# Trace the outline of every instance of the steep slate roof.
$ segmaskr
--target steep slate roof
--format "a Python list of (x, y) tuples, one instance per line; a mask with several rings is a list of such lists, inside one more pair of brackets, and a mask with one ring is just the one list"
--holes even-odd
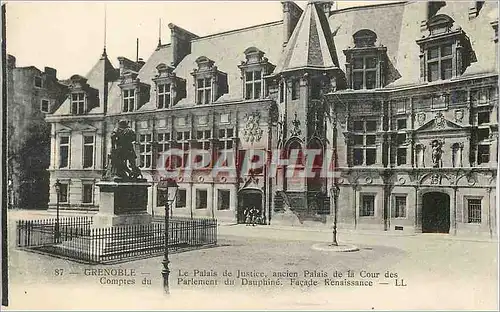
[(338, 61), (335, 47), (328, 22), (324, 12), (315, 1), (310, 1), (307, 5), (298, 22), (292, 34), (284, 52), (273, 73), (279, 73), (301, 68), (319, 68), (323, 69), (338, 68)]
[[(376, 45), (382, 45), (387, 47), (387, 54), (389, 61), (387, 88), (408, 86), (420, 84), (420, 62), (419, 57), (420, 51), (416, 40), (428, 33), (420, 31), (421, 22), (427, 18), (426, 13), (427, 1), (408, 1), (362, 7), (351, 8), (333, 11), (329, 19), (330, 27), (335, 34), (334, 39), (342, 71), (345, 71), (345, 56), (342, 51), (354, 46), (352, 35), (362, 29), (370, 29), (378, 35)], [(498, 19), (498, 5), (496, 1), (486, 1), (478, 16), (469, 20), (468, 10), (469, 2), (454, 2), (448, 1), (436, 14), (447, 14), (455, 21), (455, 25), (462, 27), (466, 34), (470, 38), (472, 46), (477, 58), (477, 62), (472, 63), (461, 77), (465, 77), (482, 73), (496, 73), (496, 59), (495, 44), (492, 39), (494, 33), (492, 28), (489, 24), (494, 18)]]
[[(88, 73), (85, 77), (89, 86), (93, 88), (98, 90), (99, 94), (99, 106), (92, 108), (89, 112), (89, 114), (104, 114), (103, 106), (104, 108), (104, 92), (106, 87), (108, 92), (115, 83), (112, 82), (117, 79), (118, 75), (118, 70), (114, 68), (107, 56), (108, 55), (104, 52), (100, 59), (96, 63)], [(71, 107), (70, 98), (68, 97), (53, 115), (66, 115), (71, 114)], [(104, 81), (108, 81), (107, 85)]]
[[(275, 73), (306, 67), (313, 68), (339, 68), (345, 72), (345, 57), (343, 50), (354, 47), (352, 35), (362, 29), (369, 29), (377, 34), (376, 46), (381, 45), (387, 47), (388, 65), (387, 89), (420, 84), (419, 47), (415, 41), (427, 33), (420, 30), (421, 22), (427, 18), (426, 13), (427, 2), (417, 1), (398, 2), (343, 9), (331, 12), (329, 17), (325, 16), (319, 4), (312, 0), (306, 7), (287, 45), (283, 51), (283, 21), (278, 21), (202, 37), (192, 40), (191, 54), (184, 57), (174, 70), (176, 75), (186, 80), (187, 97), (181, 100), (175, 107), (194, 106), (195, 98), (194, 79), (191, 74), (197, 66), (195, 60), (202, 55), (214, 61), (214, 65), (228, 76), (229, 93), (218, 99), (216, 103), (243, 99), (241, 73), (238, 65), (245, 59), (244, 50), (253, 46), (263, 51), (270, 62), (276, 65)], [(478, 16), (469, 20), (467, 2), (449, 2), (439, 10), (437, 14), (447, 14), (463, 29), (469, 38), (478, 61), (470, 65), (461, 77), (466, 77), (480, 74), (497, 73), (497, 65), (495, 45), (493, 39), (494, 31), (489, 23), (498, 18), (498, 5), (496, 1), (486, 1)], [(156, 66), (162, 63), (170, 65), (172, 60), (171, 44), (166, 44), (156, 49), (139, 72), (138, 78), (151, 86), (150, 102), (143, 105), (139, 111), (148, 111), (155, 110), (155, 87), (152, 79), (157, 73)], [(100, 90), (101, 106), (93, 109), (91, 113), (102, 113), (103, 78), (106, 72), (116, 76), (116, 71), (106, 57), (99, 60), (87, 75), (89, 86)], [(108, 114), (121, 114), (121, 91), (118, 85), (119, 81), (109, 83)], [(69, 114), (69, 100), (67, 100), (54, 115), (61, 114)], [(339, 92), (357, 92), (351, 90)]]

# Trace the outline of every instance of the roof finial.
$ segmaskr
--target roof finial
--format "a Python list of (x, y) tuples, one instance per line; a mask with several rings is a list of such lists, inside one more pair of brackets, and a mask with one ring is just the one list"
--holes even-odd
[(103, 58), (107, 56), (106, 48), (107, 34), (107, 11), (106, 2), (104, 5), (104, 36), (103, 51), (102, 56)]
[(158, 31), (159, 29), (158, 42), (158, 47), (162, 46), (161, 45), (161, 18), (159, 18), (159, 27)]

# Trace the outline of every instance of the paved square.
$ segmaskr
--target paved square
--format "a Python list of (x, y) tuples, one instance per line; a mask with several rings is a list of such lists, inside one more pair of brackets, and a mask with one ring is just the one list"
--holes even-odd
[[(140, 260), (117, 265), (90, 266), (48, 256), (17, 250), (13, 246), (15, 233), (12, 218), (10, 224), (10, 277), (12, 309), (47, 308), (114, 309), (271, 309), (497, 309), (497, 242), (464, 241), (440, 235), (398, 236), (339, 233), (339, 241), (357, 245), (361, 251), (348, 253), (337, 253), (315, 250), (311, 247), (317, 242), (329, 240), (332, 234), (325, 230), (278, 228), (260, 226), (254, 227), (221, 225), (219, 229), (220, 238), (218, 247), (171, 255), (171, 295), (165, 298), (162, 292), (161, 257)], [(334, 281), (348, 283), (354, 281), (371, 282), (372, 286), (360, 286), (334, 285)], [(126, 276), (115, 276), (121, 268)], [(227, 280), (232, 280), (234, 284), (227, 285)], [(354, 274), (348, 278), (348, 270)], [(279, 280), (280, 286), (272, 283)]]

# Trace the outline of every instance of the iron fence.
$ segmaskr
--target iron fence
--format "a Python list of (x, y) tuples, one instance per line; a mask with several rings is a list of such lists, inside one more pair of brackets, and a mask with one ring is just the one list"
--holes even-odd
[[(37, 220), (22, 220), (17, 222), (17, 247), (30, 249), (89, 263), (102, 263), (119, 262), (134, 258), (160, 255), (164, 252), (165, 232), (165, 222), (155, 218), (153, 223), (141, 225), (118, 226), (107, 228), (92, 228), (92, 217), (84, 217), (80, 218), (66, 218), (60, 220), (58, 227), (55, 219)], [(195, 219), (173, 218), (169, 220), (168, 237), (168, 243), (169, 251), (187, 250), (204, 246), (217, 244), (217, 221), (213, 219)]]

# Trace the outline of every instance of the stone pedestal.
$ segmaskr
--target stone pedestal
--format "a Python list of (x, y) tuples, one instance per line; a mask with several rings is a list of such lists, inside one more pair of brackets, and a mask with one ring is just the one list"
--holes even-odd
[(96, 184), (100, 189), (100, 193), (99, 212), (93, 218), (93, 227), (100, 228), (127, 225), (132, 225), (149, 224), (152, 220), (152, 216), (147, 213), (148, 189), (152, 184), (144, 181), (130, 182), (103, 181)]

